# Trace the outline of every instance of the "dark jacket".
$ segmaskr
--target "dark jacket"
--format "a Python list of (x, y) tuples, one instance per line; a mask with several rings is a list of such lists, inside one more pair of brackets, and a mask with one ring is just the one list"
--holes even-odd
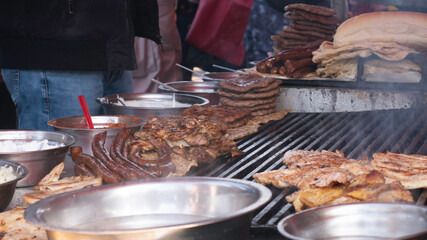
[(0, 5), (0, 68), (59, 70), (96, 70), (107, 71), (127, 69), (131, 70), (136, 68), (136, 63), (134, 49), (134, 36), (146, 37), (160, 44), (160, 38), (157, 0), (1, 0)]

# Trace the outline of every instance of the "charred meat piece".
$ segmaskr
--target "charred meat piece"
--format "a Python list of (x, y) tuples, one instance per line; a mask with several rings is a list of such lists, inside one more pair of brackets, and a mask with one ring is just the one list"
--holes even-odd
[(191, 117), (177, 116), (171, 116), (169, 117), (150, 117), (147, 121), (143, 128), (143, 131), (148, 132), (159, 138), (166, 140), (171, 146), (189, 147), (190, 146), (208, 146), (212, 140), (221, 138), (228, 128), (224, 122), (213, 119), (204, 119)]

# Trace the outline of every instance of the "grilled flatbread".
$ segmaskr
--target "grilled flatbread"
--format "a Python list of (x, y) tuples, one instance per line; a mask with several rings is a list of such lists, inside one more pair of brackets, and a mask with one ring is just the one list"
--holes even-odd
[(46, 232), (43, 228), (37, 227), (27, 222), (24, 218), (24, 214), (25, 208), (21, 207), (4, 212), (0, 213), (0, 240), (28, 240), (32, 239), (41, 240), (48, 240)]

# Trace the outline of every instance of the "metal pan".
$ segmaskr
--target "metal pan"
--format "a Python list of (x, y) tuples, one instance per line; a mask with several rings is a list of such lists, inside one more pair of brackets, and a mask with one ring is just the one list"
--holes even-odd
[(25, 213), (25, 219), (34, 225), (45, 228), (49, 239), (53, 240), (96, 239), (113, 239), (117, 240), (130, 239), (149, 239), (153, 240), (168, 239), (208, 240), (227, 239), (248, 239), (249, 229), (254, 211), (266, 203), (271, 197), (271, 191), (264, 186), (250, 181), (232, 179), (201, 177), (182, 177), (147, 180), (131, 181), (108, 185), (61, 194), (43, 199), (36, 203), (27, 207)]
[(427, 235), (427, 207), (402, 203), (355, 203), (353, 204), (333, 205), (309, 209), (290, 215), (279, 222), (277, 226), (278, 230), (284, 237), (294, 240), (323, 239), (351, 239), (355, 240), (384, 239), (426, 239)]

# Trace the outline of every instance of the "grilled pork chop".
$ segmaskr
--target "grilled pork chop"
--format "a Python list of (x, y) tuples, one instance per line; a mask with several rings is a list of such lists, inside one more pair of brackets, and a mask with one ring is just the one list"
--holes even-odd
[(375, 169), (383, 174), (387, 178), (400, 181), (406, 189), (427, 188), (427, 156), (421, 155), (395, 154), (397, 153), (385, 152), (387, 153), (379, 153), (373, 154), (372, 164)]
[(300, 190), (287, 197), (287, 201), (292, 202), (296, 211), (300, 211), (309, 208), (333, 204), (359, 202), (406, 202), (410, 203), (414, 202), (411, 193), (403, 188), (403, 187), (399, 182), (385, 183), (385, 178), (378, 172), (374, 170), (366, 174), (355, 176), (346, 184), (329, 187), (323, 187), (311, 186)]
[(355, 175), (369, 172), (373, 168), (361, 161), (351, 160), (343, 157), (342, 152), (317, 151), (291, 150), (286, 152), (283, 158), (283, 162), (288, 166), (288, 169), (284, 169), (254, 174), (254, 178), (259, 182), (263, 184), (271, 184), (277, 187), (282, 188), (292, 186), (302, 189), (313, 185), (319, 187), (326, 187), (338, 184), (346, 184)]

